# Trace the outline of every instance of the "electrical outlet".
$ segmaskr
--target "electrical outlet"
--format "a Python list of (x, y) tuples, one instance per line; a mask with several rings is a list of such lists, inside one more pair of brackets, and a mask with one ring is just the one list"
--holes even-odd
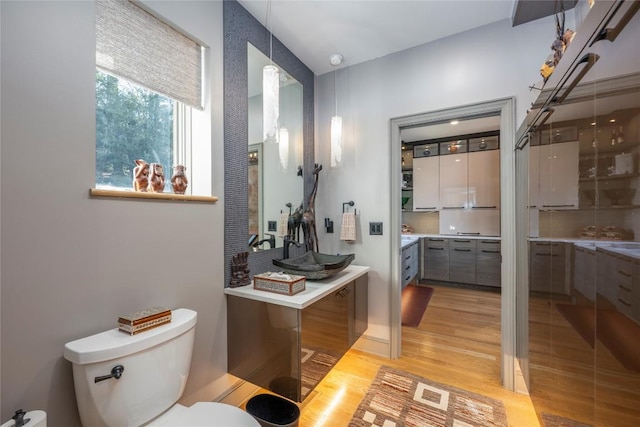
[(383, 235), (383, 223), (381, 222), (371, 222), (369, 223), (370, 229), (370, 235)]
[(277, 230), (277, 222), (275, 221), (268, 221), (268, 231), (271, 232), (276, 232)]

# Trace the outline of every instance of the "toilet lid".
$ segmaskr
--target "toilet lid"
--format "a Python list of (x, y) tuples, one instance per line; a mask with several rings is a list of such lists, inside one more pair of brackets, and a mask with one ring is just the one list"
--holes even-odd
[(199, 402), (188, 408), (180, 405), (176, 405), (159, 418), (155, 420), (147, 427), (158, 427), (162, 426), (171, 427), (181, 426), (190, 427), (261, 427), (255, 418), (240, 408), (227, 404), (212, 402)]

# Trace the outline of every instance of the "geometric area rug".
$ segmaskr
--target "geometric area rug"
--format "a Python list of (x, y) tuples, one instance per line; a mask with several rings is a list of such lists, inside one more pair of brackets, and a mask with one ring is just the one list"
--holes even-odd
[(382, 366), (368, 391), (352, 418), (349, 427), (388, 427), (421, 426), (448, 427), (508, 427), (506, 412), (502, 402), (498, 400), (436, 382), (393, 368)]
[(542, 412), (541, 415), (543, 421), (544, 427), (593, 427), (589, 424), (583, 423), (556, 415)]
[(309, 346), (301, 348), (301, 397), (303, 401), (307, 396), (315, 387), (329, 372), (340, 359), (340, 356), (326, 349), (313, 348)]

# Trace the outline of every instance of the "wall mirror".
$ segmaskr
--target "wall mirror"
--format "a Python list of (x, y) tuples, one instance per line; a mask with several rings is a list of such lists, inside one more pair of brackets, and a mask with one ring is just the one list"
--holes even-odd
[(263, 67), (271, 63), (269, 58), (248, 42), (247, 47), (248, 105), (248, 224), (250, 249), (254, 251), (282, 247), (284, 237), (287, 233), (286, 219), (290, 213), (300, 206), (304, 197), (302, 171), (303, 155), (303, 88), (301, 83), (275, 63), (280, 70), (279, 113), (279, 142), (263, 142)]
[[(280, 210), (288, 209), (286, 203), (296, 203), (305, 202), (313, 187), (313, 174), (308, 172), (313, 170), (314, 162), (314, 73), (273, 36), (271, 50), (269, 32), (236, 1), (223, 1), (224, 44), (224, 160), (225, 174), (224, 197), (225, 220), (224, 235), (225, 271), (225, 287), (230, 283), (232, 258), (238, 253), (249, 252), (248, 262), (251, 276), (258, 273), (273, 270), (272, 260), (283, 256), (282, 248), (267, 249), (255, 251), (248, 245), (249, 229), (248, 185), (249, 165), (249, 145), (261, 147), (264, 153), (268, 148), (259, 135), (256, 139), (249, 134), (250, 125), (249, 114), (249, 45), (268, 58), (270, 50), (272, 60), (299, 84), (302, 101), (302, 110), (297, 113), (302, 126), (296, 137), (301, 145), (300, 150), (290, 142), (288, 172), (294, 175), (285, 179), (292, 185), (302, 185), (303, 191), (298, 189), (297, 197), (290, 195), (274, 201), (277, 206), (274, 210), (277, 220)], [(268, 228), (268, 221), (273, 220), (267, 210), (265, 199), (270, 198), (263, 193), (262, 211), (266, 226), (260, 232), (261, 241)], [(264, 154), (262, 180), (271, 173), (265, 170), (272, 166)], [(285, 94), (281, 93), (281, 103), (284, 107), (290, 101)], [(303, 178), (296, 175), (297, 168), (302, 163)], [(271, 184), (264, 182), (262, 187), (272, 192)], [(292, 246), (290, 256), (298, 255), (296, 248)], [(282, 187), (274, 187), (273, 192), (282, 192)]]

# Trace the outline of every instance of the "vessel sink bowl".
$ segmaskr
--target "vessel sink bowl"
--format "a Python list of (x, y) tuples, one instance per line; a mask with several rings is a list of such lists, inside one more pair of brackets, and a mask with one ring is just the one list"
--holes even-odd
[(273, 259), (273, 264), (281, 268), (283, 272), (303, 276), (308, 280), (320, 280), (335, 275), (347, 267), (355, 258), (355, 254), (339, 255), (332, 255), (309, 251), (297, 257), (282, 259)]

